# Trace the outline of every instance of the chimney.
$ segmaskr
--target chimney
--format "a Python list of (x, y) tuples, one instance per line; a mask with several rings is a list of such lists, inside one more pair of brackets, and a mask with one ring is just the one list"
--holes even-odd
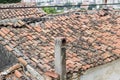
[(55, 40), (55, 68), (56, 74), (57, 72), (60, 76), (60, 80), (66, 80), (66, 47), (65, 49), (66, 39), (63, 37), (57, 37)]

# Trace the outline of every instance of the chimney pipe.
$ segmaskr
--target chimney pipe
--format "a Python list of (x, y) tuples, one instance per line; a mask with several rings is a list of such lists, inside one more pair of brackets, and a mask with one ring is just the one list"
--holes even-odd
[(55, 68), (56, 74), (57, 72), (60, 76), (60, 80), (66, 80), (66, 47), (65, 49), (66, 39), (63, 37), (57, 37), (55, 40)]

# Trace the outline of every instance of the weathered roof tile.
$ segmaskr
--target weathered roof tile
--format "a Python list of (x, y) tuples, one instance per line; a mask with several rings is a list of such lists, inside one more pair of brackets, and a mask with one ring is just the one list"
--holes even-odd
[(45, 75), (55, 78), (58, 78), (60, 76), (56, 73), (52, 72), (47, 71), (49, 72), (45, 72)]
[(21, 78), (22, 76), (22, 74), (17, 70), (15, 70), (14, 75), (15, 73), (16, 77)]
[[(54, 41), (56, 37), (66, 37), (67, 41), (67, 45), (66, 46), (67, 50), (66, 53), (67, 57), (66, 60), (66, 64), (67, 72), (74, 72), (74, 71), (79, 73), (79, 69), (84, 71), (92, 67), (95, 67), (99, 65), (105, 64), (114, 60), (115, 60), (120, 57), (119, 44), (120, 39), (119, 32), (119, 23), (117, 23), (113, 24), (108, 21), (113, 18), (114, 15), (108, 16), (104, 16), (100, 17), (99, 15), (93, 14), (92, 15), (80, 14), (80, 15), (72, 13), (66, 16), (61, 15), (61, 16), (54, 17), (50, 20), (44, 21), (44, 23), (39, 23), (45, 27), (42, 27), (38, 25), (36, 26), (32, 21), (33, 27), (28, 24), (24, 22), (26, 24), (22, 27), (18, 27), (2, 26), (0, 30), (1, 39), (0, 42), (3, 46), (7, 46), (6, 49), (13, 52), (16, 56), (17, 57), (21, 57), (29, 64), (37, 70), (39, 71), (37, 72), (42, 72), (46, 73), (46, 75), (53, 77), (54, 77), (54, 71), (55, 73), (54, 65), (55, 67), (54, 60)], [(23, 25), (22, 21), (18, 22)], [(52, 71), (53, 73), (49, 72), (47, 71)], [(108, 24), (112, 24), (110, 25), (108, 27)]]
[(13, 50), (10, 46), (6, 45), (5, 47), (8, 51), (12, 51)]

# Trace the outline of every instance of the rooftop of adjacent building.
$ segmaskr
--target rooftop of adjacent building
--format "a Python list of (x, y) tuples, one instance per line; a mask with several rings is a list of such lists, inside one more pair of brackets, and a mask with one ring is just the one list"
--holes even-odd
[[(81, 74), (87, 70), (94, 67), (108, 63), (117, 59), (120, 57), (120, 49), (119, 45), (120, 37), (120, 16), (119, 11), (111, 10), (113, 11), (106, 11), (102, 10), (98, 11), (82, 11), (84, 12), (79, 11), (75, 11), (59, 15), (48, 15), (41, 18), (41, 16), (32, 18), (28, 16), (29, 17), (24, 17), (19, 19), (15, 19), (15, 22), (12, 21), (12, 18), (10, 14), (10, 19), (4, 15), (5, 19), (5, 23), (3, 19), (0, 25), (0, 44), (9, 52), (16, 56), (17, 60), (24, 64), (21, 65), (27, 64), (31, 66), (42, 75), (44, 74), (51, 77), (58, 78), (58, 76), (55, 72), (54, 65), (55, 67), (54, 60), (54, 39), (57, 37), (66, 37), (67, 41), (66, 50), (67, 48), (66, 55), (67, 55), (66, 62), (67, 73), (69, 74), (76, 73)], [(11, 80), (19, 78), (26, 78), (27, 80), (31, 79), (32, 80), (37, 80), (29, 73), (28, 69), (24, 69), (27, 67), (24, 67), (16, 63), (17, 67), (18, 68), (13, 69), (9, 75), (5, 76), (2, 77)], [(34, 14), (32, 15), (36, 16), (36, 14), (40, 14), (33, 10)], [(24, 12), (20, 8), (18, 11), (20, 13)], [(3, 15), (7, 12), (6, 11), (2, 11)], [(33, 11), (31, 10), (26, 10), (29, 11)], [(19, 14), (17, 13), (15, 12), (15, 14)], [(22, 14), (19, 16), (23, 16)], [(13, 12), (12, 10), (9, 11)], [(20, 76), (22, 75), (23, 77)]]

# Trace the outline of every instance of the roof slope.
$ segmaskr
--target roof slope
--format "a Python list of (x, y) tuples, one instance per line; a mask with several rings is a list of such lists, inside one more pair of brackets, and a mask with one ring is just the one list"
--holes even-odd
[(17, 18), (21, 19), (33, 17), (41, 17), (45, 15), (46, 13), (40, 8), (21, 8), (11, 9), (12, 6), (13, 8), (16, 7), (31, 7), (35, 5), (32, 5), (28, 4), (30, 5), (19, 3), (18, 4), (14, 4), (0, 5), (0, 8), (9, 8), (7, 9), (0, 9), (0, 14), (1, 12), (0, 16), (0, 20), (7, 19)]
[(57, 37), (66, 37), (67, 39), (67, 53), (66, 51), (67, 57), (66, 63), (67, 65), (67, 72), (76, 72), (80, 73), (80, 71), (84, 71), (90, 68), (95, 67), (99, 65), (105, 64), (109, 62), (113, 61), (119, 58), (120, 56), (120, 16), (116, 15), (109, 15), (103, 16), (105, 15), (91, 14), (92, 15), (80, 14), (73, 13), (69, 15), (59, 16), (54, 17), (54, 19), (46, 21), (40, 25), (37, 25), (33, 27), (29, 25), (26, 25), (20, 28), (16, 28), (11, 26), (7, 26), (7, 27), (2, 26), (0, 30), (0, 44), (1, 44), (8, 50), (14, 54), (18, 57), (21, 56), (32, 66), (38, 71), (43, 72), (43, 73), (48, 71), (53, 72), (54, 72), (54, 39)]

